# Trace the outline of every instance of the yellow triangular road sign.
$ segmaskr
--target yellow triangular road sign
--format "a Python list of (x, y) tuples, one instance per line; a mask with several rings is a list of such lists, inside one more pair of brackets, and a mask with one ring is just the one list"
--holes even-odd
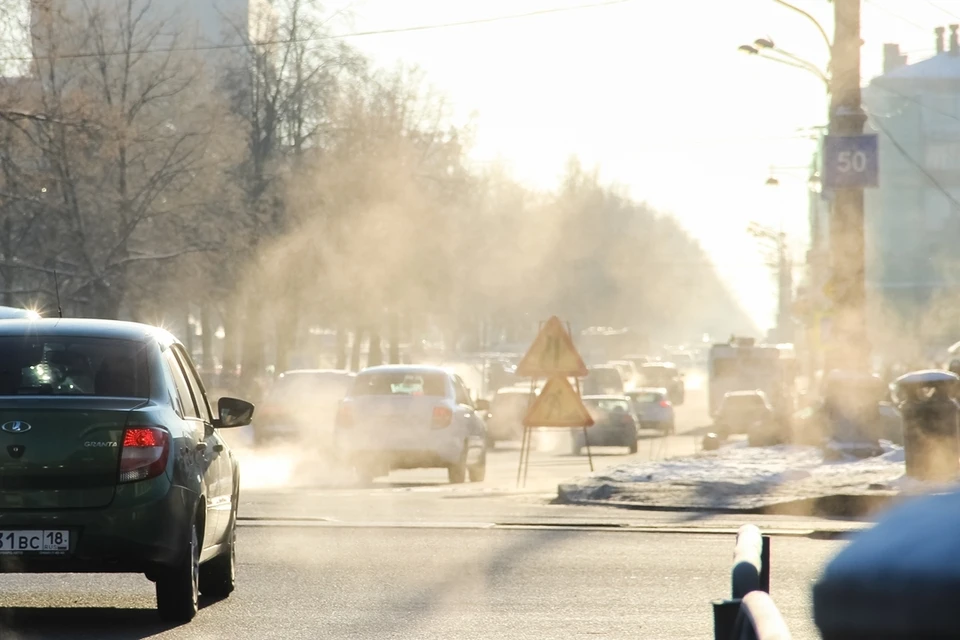
[(549, 378), (542, 391), (532, 404), (523, 420), (523, 426), (528, 427), (588, 427), (593, 425), (594, 421), (584, 405), (580, 396), (574, 389), (566, 377), (559, 376)]
[(518, 365), (516, 373), (522, 377), (549, 377), (554, 375), (580, 377), (587, 376), (587, 369), (581, 357), (574, 346), (570, 336), (559, 319), (555, 315), (545, 323), (522, 360)]

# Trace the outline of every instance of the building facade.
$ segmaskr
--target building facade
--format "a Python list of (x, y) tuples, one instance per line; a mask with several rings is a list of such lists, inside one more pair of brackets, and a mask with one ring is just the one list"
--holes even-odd
[(891, 340), (891, 334), (915, 337), (915, 348), (925, 351), (942, 342), (953, 343), (960, 324), (955, 315), (960, 311), (960, 264), (956, 249), (960, 234), (960, 46), (957, 25), (950, 25), (949, 43), (944, 42), (945, 29), (936, 29), (936, 56), (910, 64), (897, 45), (884, 45), (884, 73), (865, 86), (862, 99), (869, 116), (868, 127), (878, 134), (880, 159), (879, 187), (865, 191), (868, 296), (874, 345)]
[[(274, 24), (273, 0), (30, 0), (31, 36), (33, 55), (41, 59), (56, 57), (66, 61), (77, 55), (100, 51), (99, 47), (119, 49), (125, 46), (123, 31), (131, 25), (136, 26), (130, 49), (158, 51), (168, 49), (195, 54), (205, 62), (220, 63), (233, 60), (245, 50), (247, 44), (269, 37)], [(94, 37), (96, 31), (107, 33), (103, 43), (98, 43)]]

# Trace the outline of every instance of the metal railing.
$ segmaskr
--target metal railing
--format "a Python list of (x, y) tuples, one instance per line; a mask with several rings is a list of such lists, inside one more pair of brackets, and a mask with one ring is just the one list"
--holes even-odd
[(737, 535), (731, 577), (731, 599), (713, 601), (714, 625), (714, 640), (789, 640), (791, 636), (784, 620), (769, 594), (770, 588), (770, 537), (763, 535), (758, 527), (749, 524), (741, 526)]

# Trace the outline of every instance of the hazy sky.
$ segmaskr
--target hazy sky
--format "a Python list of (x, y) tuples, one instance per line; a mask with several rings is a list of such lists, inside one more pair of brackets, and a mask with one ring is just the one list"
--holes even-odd
[[(420, 65), (435, 88), (448, 96), (463, 119), (475, 111), (479, 128), (475, 160), (504, 162), (521, 181), (544, 189), (555, 186), (570, 153), (599, 168), (604, 179), (625, 185), (635, 199), (645, 200), (674, 215), (701, 241), (729, 285), (761, 327), (773, 324), (776, 295), (774, 280), (763, 266), (755, 241), (744, 231), (750, 221), (786, 228), (798, 260), (802, 260), (808, 234), (806, 171), (815, 144), (797, 131), (826, 123), (826, 100), (823, 85), (812, 75), (738, 52), (737, 46), (768, 35), (782, 48), (824, 66), (828, 55), (825, 44), (811, 22), (770, 0), (631, 0), (620, 4), (447, 29), (353, 38), (352, 43), (386, 66), (401, 60)], [(880, 72), (883, 42), (897, 42), (914, 62), (933, 54), (933, 27), (960, 21), (960, 0), (863, 0), (863, 74), (866, 81)], [(340, 31), (384, 29), (493, 17), (590, 3), (584, 0), (341, 0), (327, 6), (351, 12), (353, 24), (336, 27)], [(814, 14), (832, 37), (832, 4), (824, 0), (796, 0), (796, 4)], [(764, 186), (771, 167), (799, 167), (777, 171), (781, 187)]]

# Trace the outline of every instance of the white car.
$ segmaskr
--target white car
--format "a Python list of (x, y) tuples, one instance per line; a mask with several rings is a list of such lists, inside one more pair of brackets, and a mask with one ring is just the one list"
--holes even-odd
[(470, 482), (484, 481), (486, 466), (486, 426), (465, 385), (458, 376), (438, 367), (406, 365), (386, 365), (368, 368), (358, 373), (352, 387), (340, 404), (335, 427), (335, 439), (341, 458), (353, 465), (362, 481), (367, 483), (396, 469), (446, 468), (450, 483), (463, 483), (469, 475)]

